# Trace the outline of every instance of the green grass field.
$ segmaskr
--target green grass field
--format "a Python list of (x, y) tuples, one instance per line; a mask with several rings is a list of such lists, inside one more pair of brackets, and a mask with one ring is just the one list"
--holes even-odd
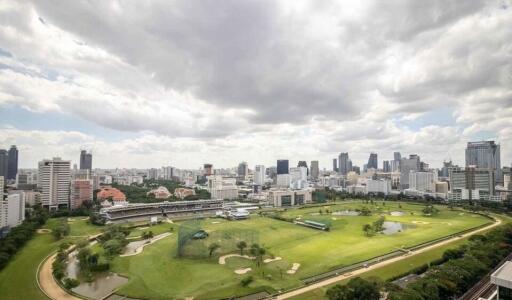
[[(227, 221), (215, 219), (207, 219), (202, 222), (202, 228), (212, 233), (219, 231), (241, 229), (255, 230), (259, 232), (259, 240), (271, 255), (282, 257), (282, 261), (270, 263), (258, 268), (253, 261), (242, 259), (229, 259), (226, 265), (217, 264), (218, 255), (223, 253), (223, 249), (212, 259), (176, 258), (177, 232), (165, 239), (145, 248), (142, 254), (135, 256), (115, 259), (113, 270), (130, 278), (130, 282), (120, 289), (119, 294), (148, 299), (161, 299), (193, 297), (197, 299), (212, 299), (246, 294), (262, 290), (273, 291), (283, 290), (301, 285), (300, 279), (390, 252), (402, 247), (409, 247), (488, 223), (490, 220), (482, 216), (441, 207), (438, 216), (424, 217), (421, 212), (423, 206), (419, 205), (391, 202), (368, 205), (375, 213), (371, 216), (343, 216), (319, 215), (319, 209), (333, 211), (360, 208), (364, 205), (355, 201), (320, 207), (286, 210), (282, 215), (315, 220), (329, 219), (332, 224), (330, 233), (303, 227), (290, 223), (253, 215), (250, 220), (240, 221)], [(366, 237), (362, 230), (363, 225), (377, 220), (381, 213), (386, 216), (386, 220), (399, 222), (407, 226), (407, 230), (391, 235), (378, 234), (372, 237)], [(290, 275), (285, 272), (294, 263), (301, 263), (300, 267), (296, 274)], [(254, 270), (246, 275), (236, 275), (234, 269), (250, 267)], [(246, 287), (241, 286), (240, 280), (250, 275), (255, 280)], [(405, 212), (403, 216), (390, 216), (388, 212), (398, 210)], [(161, 227), (168, 230), (170, 224), (162, 224), (154, 227), (154, 232)]]
[[(35, 299), (48, 299), (39, 289), (36, 280), (36, 275), (37, 269), (41, 261), (51, 253), (56, 250), (61, 243), (67, 241), (76, 242), (80, 237), (70, 237), (57, 242), (50, 233), (39, 234), (35, 232), (34, 236), (24, 247), (0, 273), (0, 299), (4, 300)], [(74, 222), (70, 223), (71, 230), (70, 235), (75, 236), (88, 235), (98, 233), (101, 227), (92, 226), (86, 223), (86, 221), (79, 218), (73, 218)], [(56, 219), (49, 219), (47, 223), (43, 228), (51, 228), (59, 221)]]

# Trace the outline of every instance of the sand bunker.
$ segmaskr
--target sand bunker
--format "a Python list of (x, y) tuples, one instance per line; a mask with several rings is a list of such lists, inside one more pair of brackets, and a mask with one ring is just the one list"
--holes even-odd
[(253, 269), (249, 268), (245, 268), (243, 269), (238, 269), (234, 271), (236, 274), (241, 275), (245, 274), (251, 271)]
[(219, 224), (222, 222), (216, 221), (212, 222), (210, 223), (212, 224)]
[(226, 255), (219, 257), (219, 264), (224, 265), (226, 264), (226, 260), (227, 258), (236, 257), (244, 258), (253, 260), (256, 258), (251, 256), (245, 255), (233, 254), (229, 254), (227, 255)]
[(403, 212), (399, 211), (394, 211), (390, 212), (390, 215), (393, 216), (403, 216), (404, 214)]
[(52, 232), (52, 230), (48, 229), (37, 229), (37, 233), (39, 234), (43, 234)]
[(338, 219), (334, 217), (330, 218), (333, 220), (337, 220)]
[(140, 227), (136, 229), (141, 230), (145, 230), (151, 227)]
[(273, 258), (269, 258), (264, 260), (263, 262), (266, 263), (270, 263), (270, 262), (282, 260), (282, 258), (280, 257), (277, 257)]
[(421, 221), (412, 221), (412, 223), (417, 224), (431, 224), (429, 222)]
[(89, 220), (89, 217), (84, 217), (86, 218), (82, 218), (80, 219), (84, 221)]
[(299, 269), (300, 265), (299, 263), (293, 263), (293, 265), (291, 269), (287, 270), (287, 274), (295, 274), (298, 269)]
[(168, 223), (173, 224), (173, 221), (170, 219), (166, 219), (167, 224)]

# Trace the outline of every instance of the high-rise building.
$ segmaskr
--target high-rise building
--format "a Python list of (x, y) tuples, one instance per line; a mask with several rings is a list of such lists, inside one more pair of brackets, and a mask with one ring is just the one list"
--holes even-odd
[(277, 174), (289, 174), (289, 160), (284, 160), (285, 159), (281, 160), (277, 160)]
[(148, 171), (148, 178), (151, 179), (158, 179), (158, 169), (154, 168), (150, 168)]
[(415, 154), (411, 154), (408, 158), (402, 158), (400, 162), (400, 184), (402, 189), (406, 189), (409, 188), (409, 175), (410, 171), (419, 171), (421, 167), (420, 157), (419, 156)]
[(333, 170), (334, 172), (338, 172), (338, 167), (337, 160), (335, 157), (333, 160)]
[(87, 153), (87, 151), (85, 150), (81, 150), (80, 157), (80, 169), (82, 170), (86, 169), (88, 170), (92, 170), (92, 153)]
[(24, 221), (25, 217), (25, 201), (23, 193), (9, 194), (6, 199), (0, 198), (0, 230), (6, 227), (11, 228), (15, 227), (19, 225)]
[(361, 174), (361, 171), (359, 166), (353, 166), (352, 169), (352, 171), (359, 175)]
[(211, 164), (204, 164), (203, 167), (204, 176), (208, 176), (213, 175), (213, 165)]
[(254, 176), (253, 180), (255, 185), (264, 185), (265, 183), (265, 175), (266, 171), (264, 166), (262, 165), (256, 165), (255, 168), (254, 172)]
[(466, 167), (473, 166), (477, 168), (481, 168), (492, 169), (494, 172), (495, 183), (503, 183), (503, 180), (501, 170), (500, 146), (493, 141), (480, 141), (478, 142), (468, 142), (465, 152)]
[(476, 168), (472, 165), (471, 167), (461, 168), (450, 168), (449, 172), (450, 182), (450, 187), (449, 200), (496, 200), (494, 194), (494, 182), (495, 182), (493, 170), (488, 168)]
[(91, 201), (92, 203), (93, 197), (93, 181), (90, 179), (74, 179), (71, 183), (70, 209), (74, 209), (79, 208), (83, 203), (85, 201)]
[(58, 157), (49, 160), (49, 158), (39, 162), (38, 186), (41, 191), (41, 199), (43, 207), (49, 208), (51, 210), (55, 210), (61, 207), (69, 207), (70, 181), (71, 177), (70, 170), (70, 161), (65, 161)]
[(207, 181), (208, 190), (211, 195), (211, 199), (234, 199), (238, 198), (238, 189), (236, 185), (236, 179), (232, 178), (224, 178), (219, 175), (213, 175), (207, 177), (208, 183)]
[(391, 172), (391, 166), (390, 161), (386, 160), (384, 161), (383, 162), (383, 172), (387, 172), (385, 173)]
[(338, 170), (341, 175), (345, 175), (349, 172), (350, 172), (352, 168), (352, 164), (349, 158), (349, 157), (348, 153), (340, 153), (338, 157), (338, 163), (339, 165)]
[(445, 161), (444, 160), (443, 165), (442, 169), (439, 172), (439, 177), (443, 177), (448, 178), (449, 176), (449, 169), (455, 166), (452, 163), (452, 161)]
[(314, 179), (318, 179), (319, 175), (319, 162), (315, 160), (316, 161), (311, 161), (311, 166), (310, 164), (311, 172), (311, 177)]
[(309, 174), (309, 169), (306, 161), (299, 161), (297, 167), (305, 167), (307, 171), (308, 176)]
[(400, 161), (401, 159), (401, 153), (399, 152), (394, 152), (394, 160), (396, 161)]
[(15, 145), (12, 145), (8, 152), (8, 164), (7, 179), (10, 180), (15, 180), (18, 170), (18, 151)]
[(410, 171), (409, 176), (409, 189), (424, 192), (436, 192), (436, 183), (438, 179), (437, 172), (431, 171)]
[(4, 179), (5, 182), (7, 180), (8, 170), (8, 154), (7, 150), (3, 149), (0, 149), (0, 177), (1, 175)]
[(239, 179), (244, 180), (247, 178), (248, 172), (248, 167), (247, 162), (243, 162), (239, 163), (237, 172), (238, 174)]
[(367, 166), (367, 170), (372, 168), (374, 169), (378, 169), (378, 161), (377, 154), (375, 153), (371, 153), (369, 157)]

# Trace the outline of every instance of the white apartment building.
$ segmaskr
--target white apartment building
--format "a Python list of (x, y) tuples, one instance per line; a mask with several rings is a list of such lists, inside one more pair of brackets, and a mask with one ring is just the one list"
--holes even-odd
[(420, 171), (413, 171), (411, 170), (409, 174), (409, 189), (424, 192), (430, 192), (428, 193), (436, 192), (436, 183), (438, 180), (438, 175), (436, 171), (428, 171), (424, 172)]
[(9, 194), (6, 199), (0, 200), (0, 228), (6, 227), (11, 228), (15, 227), (19, 225), (24, 221), (25, 217), (25, 204), (24, 197), (23, 193)]
[(207, 183), (207, 188), (211, 195), (211, 199), (238, 199), (238, 189), (236, 185), (236, 178), (224, 178), (219, 175), (213, 175), (207, 177), (208, 182)]
[(292, 178), (290, 174), (277, 174), (277, 178), (276, 181), (277, 187), (282, 188), (289, 188), (291, 184)]
[(382, 179), (378, 180), (369, 179), (366, 183), (366, 192), (369, 193), (376, 193), (374, 194), (381, 193), (388, 195), (391, 191), (391, 182), (390, 180)]
[(60, 207), (69, 207), (70, 189), (70, 181), (71, 177), (70, 168), (70, 161), (65, 161), (58, 157), (49, 160), (48, 158), (40, 162), (39, 161), (38, 186), (41, 190), (41, 199), (43, 207), (46, 207), (52, 210), (56, 210)]
[(265, 183), (265, 176), (266, 170), (264, 166), (262, 165), (256, 165), (255, 168), (254, 172), (253, 181), (255, 185), (264, 185)]

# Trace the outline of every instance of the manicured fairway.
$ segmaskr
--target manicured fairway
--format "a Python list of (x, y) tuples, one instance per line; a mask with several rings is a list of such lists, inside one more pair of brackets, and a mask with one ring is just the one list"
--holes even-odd
[[(78, 238), (70, 238), (60, 241), (55, 241), (51, 233), (39, 234), (35, 233), (34, 236), (24, 247), (0, 273), (0, 299), (5, 300), (13, 300), (26, 299), (35, 300), (48, 298), (38, 289), (36, 281), (36, 273), (39, 263), (48, 255), (58, 248), (59, 244), (65, 241), (76, 241)], [(71, 235), (82, 235), (93, 234), (99, 231), (99, 227), (89, 225), (83, 220), (78, 219), (71, 226)], [(58, 221), (51, 218), (43, 228), (50, 228)]]
[[(336, 216), (324, 214), (326, 210), (333, 211), (360, 208), (364, 205), (360, 202), (350, 202), (322, 207), (286, 210), (284, 216), (300, 216), (304, 219), (329, 219), (332, 223), (331, 232), (325, 232), (303, 227), (290, 223), (253, 215), (250, 220), (240, 221), (227, 221), (215, 219), (208, 219), (202, 222), (202, 228), (210, 232), (234, 229), (250, 229), (259, 231), (259, 241), (271, 255), (282, 257), (282, 261), (270, 263), (258, 268), (253, 261), (241, 259), (230, 259), (226, 265), (218, 265), (217, 256), (211, 259), (176, 258), (176, 234), (145, 248), (142, 254), (130, 257), (118, 258), (114, 261), (114, 270), (129, 277), (129, 283), (121, 288), (119, 293), (129, 296), (156, 299), (195, 297), (199, 299), (212, 299), (246, 294), (264, 289), (274, 291), (290, 288), (301, 284), (300, 279), (390, 252), (402, 247), (409, 247), (488, 223), (490, 220), (482, 216), (456, 210), (452, 211), (444, 207), (439, 207), (440, 211), (436, 216), (424, 217), (421, 212), (424, 206), (393, 202), (387, 202), (384, 207), (380, 201), (375, 205), (366, 205), (375, 213), (371, 216)], [(363, 225), (379, 219), (379, 214), (385, 215), (387, 221), (397, 221), (408, 227), (404, 231), (390, 235), (379, 234), (372, 237), (366, 237), (362, 230)], [(234, 269), (249, 267), (254, 270), (246, 275), (236, 275)], [(285, 273), (294, 263), (301, 263), (300, 267), (296, 274), (290, 275)], [(242, 287), (240, 280), (250, 275), (255, 280), (247, 287)], [(390, 211), (403, 211), (403, 216), (389, 216)], [(224, 254), (221, 247), (218, 254)], [(321, 208), (323, 215), (318, 215)]]

